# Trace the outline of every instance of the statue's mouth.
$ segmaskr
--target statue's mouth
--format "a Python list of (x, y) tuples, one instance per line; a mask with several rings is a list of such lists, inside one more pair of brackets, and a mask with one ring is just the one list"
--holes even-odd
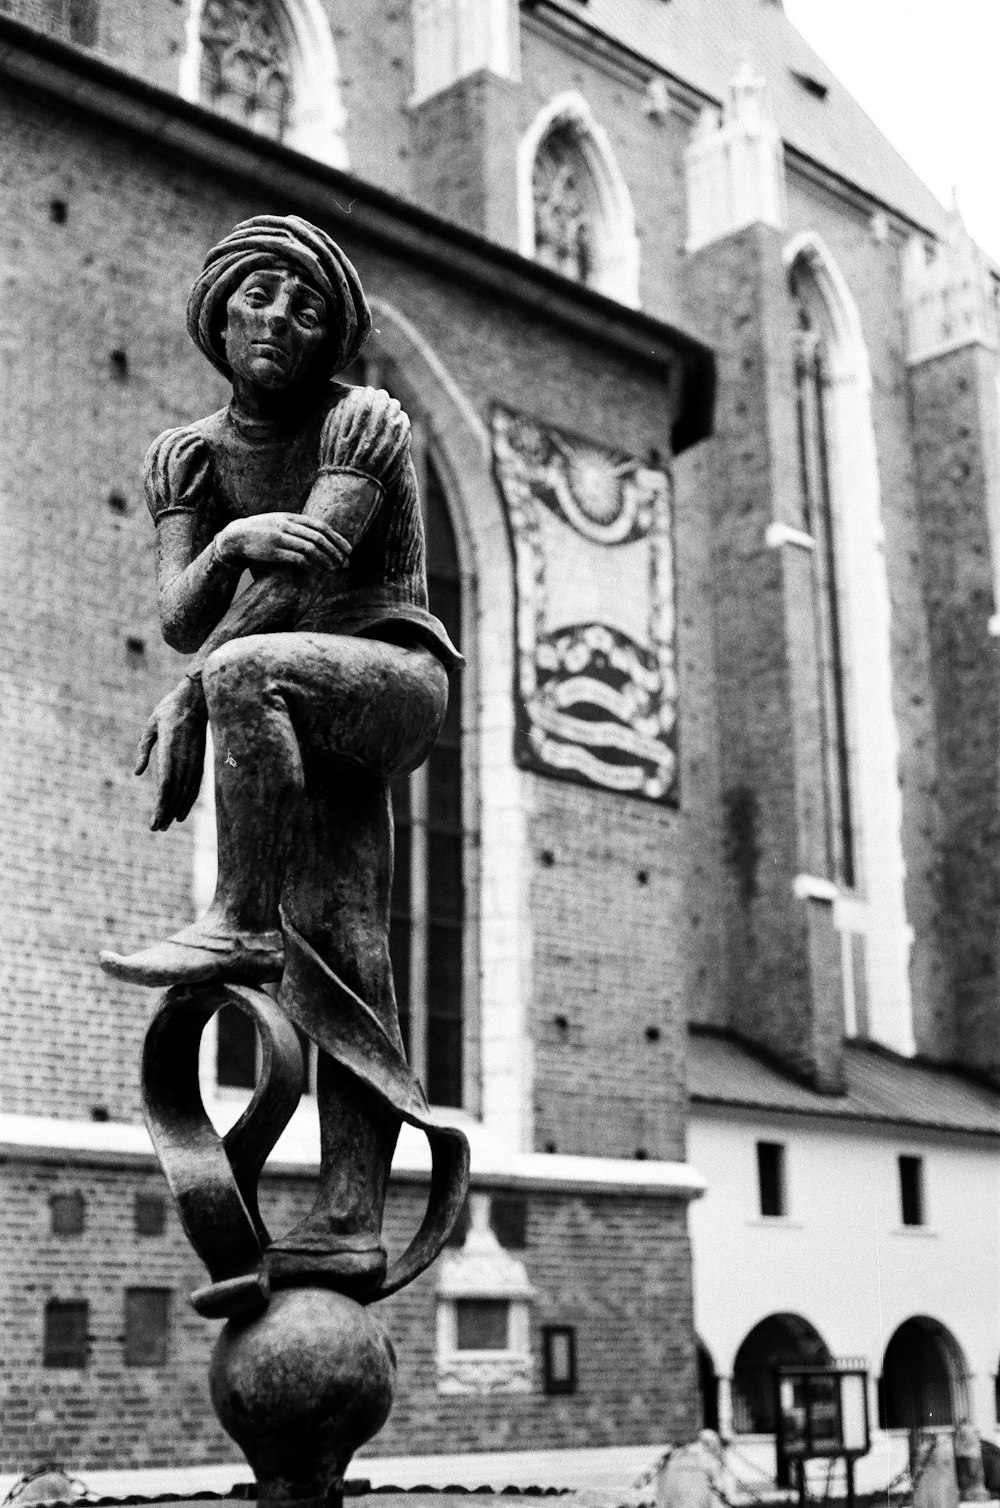
[(260, 354), (274, 358), (287, 359), (289, 353), (286, 348), (272, 341), (259, 341), (253, 343), (253, 349)]

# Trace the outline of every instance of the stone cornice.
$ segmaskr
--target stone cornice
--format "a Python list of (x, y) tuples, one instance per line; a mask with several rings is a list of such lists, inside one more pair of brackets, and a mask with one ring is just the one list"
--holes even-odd
[[(671, 1197), (686, 1201), (699, 1197), (705, 1190), (704, 1178), (691, 1166), (681, 1162), (571, 1156), (563, 1154), (509, 1152), (476, 1121), (456, 1116), (472, 1145), (472, 1187), (478, 1189), (513, 1189), (542, 1192), (574, 1192), (581, 1196), (607, 1194), (622, 1197)], [(156, 1162), (148, 1134), (142, 1125), (122, 1122), (102, 1122), (0, 1113), (0, 1161), (57, 1163), (61, 1166), (155, 1168)], [(280, 1176), (315, 1176), (318, 1160), (314, 1139), (289, 1128), (269, 1161), (267, 1171)], [(430, 1177), (430, 1159), (426, 1138), (405, 1125), (393, 1165), (394, 1180), (425, 1183)]]

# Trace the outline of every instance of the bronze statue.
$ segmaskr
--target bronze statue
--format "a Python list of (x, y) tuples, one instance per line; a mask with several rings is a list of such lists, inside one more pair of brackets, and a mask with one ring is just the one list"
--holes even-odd
[[(166, 642), (194, 655), (183, 681), (158, 703), (141, 738), (137, 774), (157, 749), (159, 776), (153, 829), (185, 819), (198, 795), (208, 726), (212, 726), (220, 876), (209, 912), (172, 937), (131, 955), (101, 954), (106, 972), (141, 985), (170, 985), (148, 1037), (144, 1069), (147, 1118), (191, 1238), (215, 1280), (193, 1297), (201, 1312), (245, 1318), (266, 1310), (273, 1289), (325, 1290), (369, 1303), (411, 1280), (439, 1251), (462, 1205), (469, 1154), (461, 1134), (436, 1125), (403, 1056), (387, 946), (393, 843), (388, 782), (416, 768), (428, 755), (445, 715), (448, 679), (462, 659), (427, 606), (423, 535), (406, 415), (387, 393), (332, 380), (359, 355), (372, 321), (356, 270), (328, 234), (298, 218), (262, 216), (241, 223), (210, 252), (189, 297), (188, 328), (197, 346), (233, 384), (233, 400), (216, 415), (161, 434), (147, 455), (145, 492), (156, 525), (160, 617)], [(297, 1229), (272, 1242), (256, 1210), (256, 1178), (296, 1098), (290, 1020), (319, 1045), (320, 1177), (315, 1208)], [(221, 1149), (191, 1091), (181, 1107), (175, 1080), (191, 1075), (201, 1027), (226, 1002), (254, 1016), (272, 1075)], [(428, 1132), (436, 1162), (428, 1214), (408, 1253), (388, 1271), (380, 1224), (393, 1147), (404, 1117)], [(277, 1007), (255, 986), (278, 981)], [(244, 569), (254, 581), (236, 595)]]

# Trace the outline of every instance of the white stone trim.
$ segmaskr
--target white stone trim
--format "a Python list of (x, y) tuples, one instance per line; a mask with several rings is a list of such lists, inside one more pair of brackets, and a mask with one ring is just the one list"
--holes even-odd
[(828, 879), (805, 873), (798, 873), (793, 880), (793, 894), (796, 899), (813, 899), (833, 903), (838, 899), (839, 891), (837, 885)]
[(478, 444), (483, 460), (487, 465), (491, 465), (491, 442), (489, 430), (467, 397), (449, 373), (430, 343), (404, 314), (391, 303), (378, 297), (373, 297), (370, 302), (374, 323), (373, 336), (376, 346), (383, 333), (377, 323), (380, 317), (384, 318), (392, 328), (402, 336), (429, 369), (461, 416), (465, 425)]
[[(437, 1388), (441, 1394), (523, 1393), (531, 1390), (532, 1378), (529, 1305), (534, 1296), (524, 1265), (502, 1248), (490, 1226), (490, 1199), (479, 1192), (470, 1196), (470, 1229), (461, 1250), (444, 1252), (437, 1266)], [(458, 1349), (458, 1305), (461, 1301), (482, 1299), (507, 1303), (507, 1346), (503, 1349)]]
[(201, 786), (191, 813), (192, 858), (191, 881), (191, 896), (195, 919), (201, 917), (207, 910), (215, 894), (218, 872), (216, 810), (214, 778), (214, 742), (210, 725), (206, 730), (206, 743)]
[[(584, 1157), (538, 1153), (517, 1153), (499, 1144), (481, 1124), (454, 1114), (450, 1121), (465, 1130), (472, 1145), (472, 1180), (474, 1188), (632, 1196), (698, 1198), (705, 1192), (705, 1179), (687, 1163)], [(118, 1165), (135, 1161), (150, 1162), (154, 1156), (148, 1132), (141, 1124), (68, 1119), (0, 1113), (0, 1154), (22, 1161), (50, 1161)], [(312, 1172), (318, 1165), (318, 1120), (314, 1101), (303, 1103), (268, 1162), (269, 1171), (288, 1174)], [(404, 1125), (393, 1166), (393, 1176), (405, 1181), (426, 1182), (430, 1172), (430, 1156), (425, 1136)], [(227, 1118), (234, 1121), (239, 1113), (234, 1103)]]
[(523, 257), (535, 258), (535, 222), (533, 188), (533, 171), (536, 154), (546, 135), (556, 126), (569, 125), (574, 129), (575, 138), (595, 184), (599, 207), (598, 242), (592, 287), (630, 307), (639, 306), (639, 244), (636, 232), (634, 208), (628, 186), (618, 165), (608, 134), (595, 118), (589, 104), (580, 92), (573, 89), (556, 95), (538, 113), (517, 145), (518, 246)]
[[(273, 0), (287, 25), (290, 36), (293, 90), (286, 144), (316, 160), (344, 170), (349, 167), (345, 133), (347, 121), (342, 99), (340, 70), (329, 21), (320, 0)], [(189, 0), (185, 31), (185, 47), (179, 66), (178, 91), (182, 98), (200, 104), (201, 41), (200, 34), (203, 0)]]
[(764, 80), (746, 62), (730, 84), (730, 96), (720, 119), (717, 110), (705, 108), (685, 150), (688, 217), (686, 251), (690, 254), (715, 241), (757, 222), (783, 229), (787, 221), (783, 147), (780, 135), (766, 108)]
[(516, 0), (413, 0), (414, 88), (409, 104), (416, 105), (465, 77), (479, 71), (489, 71), (500, 77), (516, 80), (520, 77), (520, 11)]
[(1000, 637), (1000, 613), (994, 613), (989, 618), (987, 624), (987, 632), (990, 637)]
[(926, 238), (912, 235), (903, 257), (903, 289), (906, 312), (908, 365), (915, 365), (971, 344), (981, 344), (995, 351), (1000, 343), (997, 309), (992, 296), (991, 278), (987, 261), (968, 233), (957, 209), (950, 216), (950, 235), (929, 254)]
[(804, 265), (812, 278), (829, 323), (830, 397), (827, 428), (831, 485), (836, 521), (850, 710), (849, 727), (856, 816), (858, 884), (855, 899), (863, 908), (866, 948), (870, 1036), (902, 1054), (912, 1055), (915, 1050), (909, 970), (912, 935), (905, 912), (902, 799), (899, 776), (899, 739), (893, 705), (891, 651), (891, 607), (881, 514), (881, 492), (871, 408), (871, 370), (857, 306), (846, 282), (821, 238), (811, 231), (795, 235), (784, 248), (785, 266)]
[(810, 551), (815, 550), (815, 541), (812, 535), (805, 531), (780, 522), (771, 522), (765, 530), (765, 543), (769, 548), (776, 549), (786, 545), (790, 545)]

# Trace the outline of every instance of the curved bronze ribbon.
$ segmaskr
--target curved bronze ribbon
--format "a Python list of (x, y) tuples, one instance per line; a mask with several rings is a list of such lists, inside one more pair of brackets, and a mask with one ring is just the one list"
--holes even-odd
[[(267, 1306), (269, 1291), (261, 1260), (270, 1240), (258, 1209), (257, 1186), (263, 1166), (300, 1100), (303, 1081), (303, 1058), (297, 1034), (280, 1008), (263, 991), (233, 984), (216, 983), (168, 988), (146, 1034), (142, 1066), (144, 1112), (149, 1132), (175, 1201), (188, 1239), (208, 1270), (213, 1284), (191, 1295), (195, 1309), (209, 1317), (258, 1312)], [(206, 1023), (224, 1005), (234, 1005), (255, 1022), (262, 1046), (262, 1073), (252, 1100), (238, 1121), (221, 1140), (205, 1110), (200, 1091), (198, 1067), (200, 1041)]]
[(283, 931), (286, 943), (286, 963), (280, 993), (281, 1005), (291, 1021), (324, 1051), (369, 1087), (388, 1107), (427, 1136), (431, 1151), (431, 1174), (427, 1208), (418, 1232), (399, 1259), (391, 1265), (381, 1285), (362, 1299), (365, 1303), (375, 1302), (404, 1287), (428, 1267), (445, 1245), (464, 1205), (469, 1183), (470, 1151), (466, 1136), (459, 1129), (440, 1123), (431, 1115), (422, 1087), (374, 1012), (334, 972), (284, 916)]
[[(257, 1190), (263, 1166), (298, 1104), (303, 1084), (303, 1060), (295, 1026), (378, 1095), (395, 1113), (427, 1134), (431, 1150), (431, 1173), (427, 1209), (416, 1236), (364, 1303), (377, 1301), (402, 1288), (428, 1267), (446, 1243), (463, 1207), (469, 1182), (470, 1147), (462, 1131), (438, 1123), (430, 1114), (421, 1086), (374, 1013), (336, 976), (300, 934), (284, 921), (288, 953), (279, 1006), (261, 990), (222, 982), (169, 988), (147, 1032), (143, 1055), (143, 1096), (147, 1125), (190, 1243), (208, 1269), (212, 1283), (191, 1295), (195, 1309), (207, 1317), (250, 1315), (267, 1307), (270, 1290), (263, 1259), (271, 1240), (258, 1211)], [(203, 1106), (198, 1077), (199, 1044), (205, 1025), (223, 1005), (234, 1005), (254, 1020), (263, 1048), (262, 1075), (248, 1108), (224, 1138), (219, 1137)]]

